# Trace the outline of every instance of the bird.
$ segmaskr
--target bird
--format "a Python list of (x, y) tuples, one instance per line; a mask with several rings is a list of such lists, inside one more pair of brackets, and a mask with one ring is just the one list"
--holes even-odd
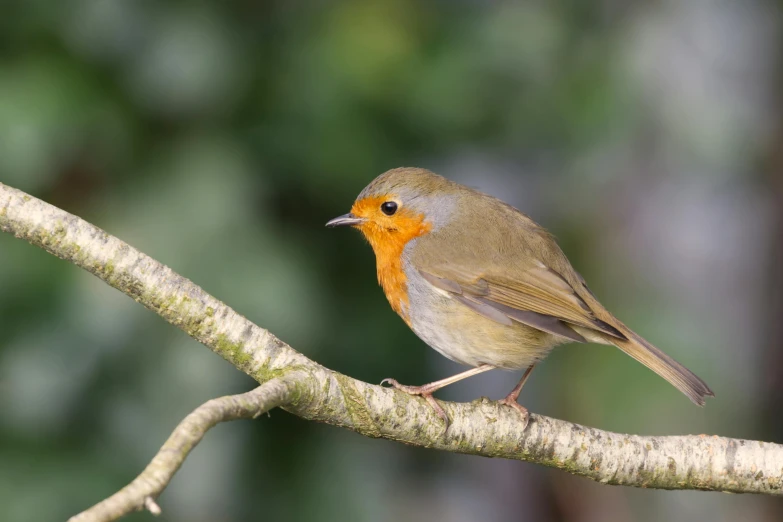
[(530, 412), (517, 401), (521, 391), (535, 366), (557, 346), (568, 342), (611, 344), (658, 374), (699, 406), (715, 394), (702, 379), (626, 326), (603, 307), (548, 231), (525, 214), (501, 200), (421, 168), (402, 167), (386, 171), (368, 184), (359, 194), (348, 213), (327, 222), (328, 227), (350, 226), (359, 230), (374, 250), (378, 280), (391, 306), (419, 338), (442, 355), (471, 369), (450, 377), (419, 386), (402, 385), (394, 379), (386, 379), (381, 383), (426, 400), (449, 428), (449, 418), (432, 393), (461, 380), (494, 369), (524, 371), (521, 380), (500, 403), (518, 411), (526, 428)]

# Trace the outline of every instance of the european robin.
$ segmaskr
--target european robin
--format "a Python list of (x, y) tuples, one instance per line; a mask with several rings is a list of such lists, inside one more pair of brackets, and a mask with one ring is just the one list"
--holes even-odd
[(552, 236), (525, 214), (495, 198), (419, 168), (399, 168), (382, 173), (360, 193), (349, 213), (329, 221), (326, 226), (350, 226), (359, 229), (373, 248), (376, 257), (378, 279), (393, 309), (423, 341), (449, 359), (472, 368), (462, 373), (422, 386), (405, 386), (392, 379), (383, 381), (402, 391), (425, 398), (448, 426), (448, 417), (432, 395), (438, 389), (492, 369), (526, 370), (520, 382), (501, 402), (519, 411), (527, 425), (528, 411), (516, 401), (531, 370), (557, 345), (568, 342), (612, 344), (663, 377), (698, 405), (704, 405), (706, 396), (715, 396), (705, 382), (619, 321), (599, 303), (578, 272), (574, 269)]

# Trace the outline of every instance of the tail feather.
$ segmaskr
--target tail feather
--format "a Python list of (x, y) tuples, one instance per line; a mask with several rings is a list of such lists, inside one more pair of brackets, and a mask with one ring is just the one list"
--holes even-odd
[(624, 329), (627, 340), (620, 339), (607, 336), (605, 340), (618, 348), (662, 377), (687, 396), (691, 401), (700, 406), (704, 406), (706, 397), (714, 397), (714, 394), (707, 384), (692, 372), (659, 349), (628, 329)]

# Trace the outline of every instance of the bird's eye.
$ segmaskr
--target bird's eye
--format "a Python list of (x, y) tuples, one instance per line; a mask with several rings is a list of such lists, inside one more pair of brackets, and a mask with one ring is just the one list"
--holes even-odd
[(393, 201), (384, 202), (381, 206), (381, 209), (384, 214), (388, 216), (391, 216), (395, 214), (398, 208), (398, 204)]

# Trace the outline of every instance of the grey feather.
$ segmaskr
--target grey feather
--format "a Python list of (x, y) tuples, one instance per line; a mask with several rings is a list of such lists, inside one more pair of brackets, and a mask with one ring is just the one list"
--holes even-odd
[(481, 315), (496, 322), (510, 327), (513, 323), (510, 317), (501, 311), (497, 309), (492, 305), (460, 295), (454, 295), (452, 297)]
[(482, 298), (476, 298), (477, 301), (495, 309), (505, 316), (522, 323), (540, 330), (565, 337), (577, 342), (587, 342), (585, 338), (573, 330), (564, 322), (554, 317), (529, 311), (520, 310), (497, 303), (492, 302)]

